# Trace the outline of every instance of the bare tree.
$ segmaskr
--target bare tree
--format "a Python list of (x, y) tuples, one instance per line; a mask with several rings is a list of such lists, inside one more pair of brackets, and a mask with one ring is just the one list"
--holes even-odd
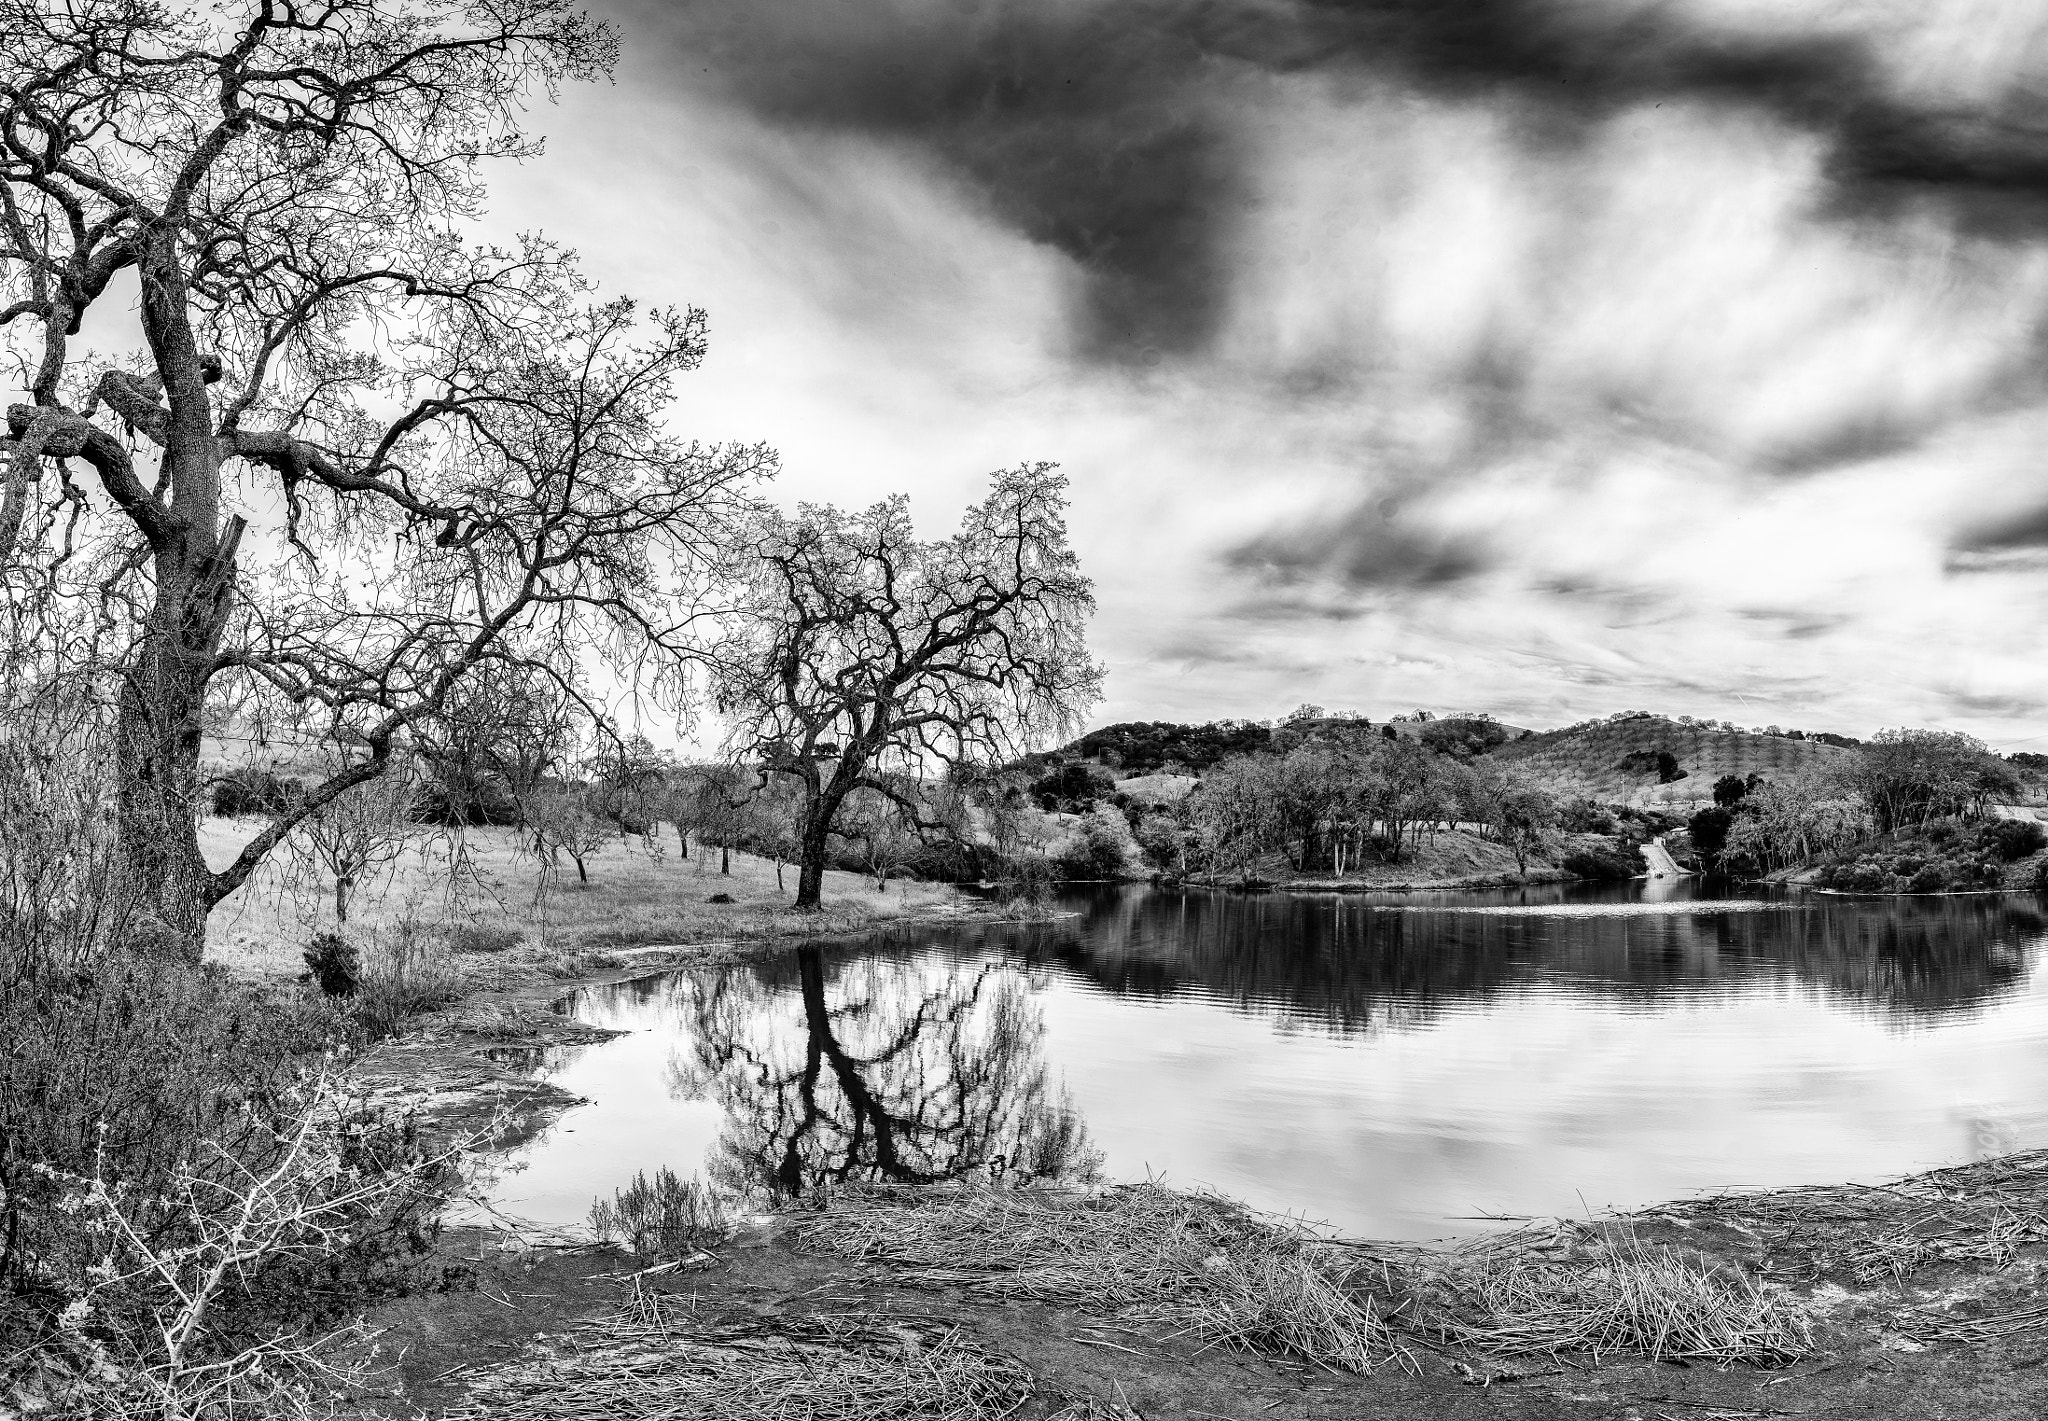
[(412, 815), (416, 787), (407, 767), (394, 767), (378, 778), (355, 785), (325, 802), (318, 810), (302, 819), (284, 845), (287, 864), (300, 871), (332, 878), (336, 924), (346, 924), (351, 898), (361, 883), (393, 863), (420, 830)]
[(440, 815), (457, 822), (516, 823), (549, 776), (566, 768), (578, 744), (581, 696), (566, 691), (553, 677), (510, 661), (491, 661), (480, 665), (452, 689), (432, 717), (414, 726), (414, 745), (430, 770)]
[[(607, 72), (617, 53), (612, 31), (557, 0), (477, 0), (443, 9), (396, 0), (230, 0), (207, 6), (152, 0), (0, 0), (0, 324), (9, 327), (30, 401), (10, 407), (0, 462), (0, 567), (11, 596), (94, 598), (125, 640), (116, 660), (123, 863), (171, 941), (196, 954), (207, 915), (307, 814), (383, 771), (411, 726), (431, 718), (468, 673), (495, 660), (565, 671), (590, 646), (667, 694), (692, 652), (705, 566), (768, 451), (679, 444), (664, 426), (671, 380), (702, 359), (702, 313), (595, 304), (565, 254), (536, 238), (509, 250), (466, 248), (458, 227), (481, 210), (480, 159), (537, 153), (517, 122), (525, 95)], [(206, 698), (236, 681), (297, 712), (353, 756), (217, 873), (200, 857), (192, 808)], [(70, 347), (87, 313), (130, 271), (138, 282), (142, 353), (134, 370), (92, 363)]]
[(612, 838), (611, 824), (590, 809), (585, 792), (572, 788), (550, 788), (536, 795), (527, 809), (537, 851), (542, 858), (544, 887), (547, 873), (558, 861), (558, 856), (565, 853), (576, 865), (580, 883), (588, 884), (587, 860)]
[(915, 786), (899, 786), (895, 797), (864, 788), (856, 790), (843, 804), (835, 826), (836, 834), (854, 848), (856, 860), (873, 880), (877, 893), (885, 892), (889, 876), (900, 872), (918, 850), (919, 834), (903, 808), (903, 800), (915, 793)]
[(1068, 544), (1064, 522), (1065, 480), (1045, 463), (998, 472), (988, 499), (968, 510), (958, 534), (936, 542), (917, 541), (906, 500), (899, 497), (854, 514), (806, 504), (795, 517), (763, 514), (740, 616), (720, 654), (714, 684), (718, 707), (731, 718), (734, 756), (796, 781), (801, 789), (798, 908), (819, 905), (829, 838), (843, 803), (862, 787), (896, 799), (916, 820), (919, 808), (899, 790), (899, 776), (929, 776), (946, 766), (1010, 760), (1041, 737), (1070, 728), (1099, 695), (1101, 672), (1087, 654), (1084, 635), (1093, 595)]
[[(750, 801), (758, 778), (741, 766), (729, 764), (712, 764), (695, 767), (693, 774), (694, 798), (690, 813), (701, 843), (720, 849), (720, 874), (730, 876), (730, 851), (746, 837), (750, 826)], [(704, 866), (700, 855), (699, 871)]]

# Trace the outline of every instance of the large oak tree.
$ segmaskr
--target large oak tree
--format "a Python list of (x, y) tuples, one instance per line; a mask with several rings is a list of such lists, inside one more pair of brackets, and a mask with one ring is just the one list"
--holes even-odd
[[(622, 670), (669, 690), (696, 646), (710, 548), (725, 545), (768, 451), (680, 443), (664, 426), (670, 381), (702, 358), (703, 315), (596, 303), (566, 255), (537, 238), (504, 250), (470, 245), (464, 227), (480, 213), (483, 160), (536, 154), (518, 119), (527, 96), (607, 72), (615, 37), (559, 0), (236, 0), (203, 6), (144, 0), (0, 0), (0, 320), (27, 399), (10, 407), (0, 461), (0, 569), (11, 610), (38, 607), (39, 669), (110, 676), (124, 873), (161, 939), (197, 951), (207, 914), (304, 815), (383, 771), (397, 745), (432, 723), (466, 675), (497, 661), (573, 681), (582, 652), (602, 646)], [(204, 706), (237, 682), (309, 722), (302, 730), (352, 753), (221, 872), (202, 860), (193, 823)], [(89, 312), (127, 304), (133, 291), (141, 349), (109, 360), (78, 346)]]
[(930, 817), (920, 795), (905, 788), (952, 770), (1006, 762), (1055, 734), (1068, 733), (1099, 694), (1101, 672), (1084, 645), (1093, 593), (1066, 538), (1064, 477), (1041, 462), (996, 473), (988, 498), (968, 510), (953, 537), (923, 542), (914, 535), (907, 500), (899, 496), (855, 513), (809, 504), (792, 516), (766, 512), (744, 554), (745, 594), (714, 674), (715, 700), (734, 726), (730, 747), (736, 757), (799, 787), (797, 907), (819, 905), (829, 841), (841, 809), (858, 789), (888, 798), (916, 823)]

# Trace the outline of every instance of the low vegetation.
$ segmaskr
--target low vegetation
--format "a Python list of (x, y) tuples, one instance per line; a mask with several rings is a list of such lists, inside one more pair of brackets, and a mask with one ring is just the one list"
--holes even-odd
[[(1875, 844), (1852, 850), (1822, 862), (1810, 878), (1817, 886), (1858, 893), (1929, 893), (1994, 890), (2008, 885), (2014, 864), (2033, 858), (2048, 842), (2048, 831), (2036, 821), (1998, 820), (1975, 824), (1944, 820), (1889, 835)], [(2014, 886), (2047, 886), (2048, 861), (2031, 865)]]
[(669, 1417), (800, 1418), (804, 1421), (870, 1421), (878, 1416), (913, 1421), (998, 1421), (1014, 1415), (1036, 1390), (1031, 1373), (1010, 1357), (976, 1347), (955, 1327), (928, 1320), (837, 1316), (736, 1324), (700, 1318), (691, 1299), (636, 1286), (626, 1307), (578, 1329), (534, 1359), (487, 1373), (444, 1421), (643, 1421)]

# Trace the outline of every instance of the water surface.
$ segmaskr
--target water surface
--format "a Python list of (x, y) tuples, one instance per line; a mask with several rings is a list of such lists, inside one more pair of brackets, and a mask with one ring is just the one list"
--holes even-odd
[(1650, 1203), (1702, 1190), (1867, 1179), (2048, 1143), (2048, 904), (2033, 896), (1885, 899), (1725, 896), (1668, 879), (1601, 889), (1566, 886), (1467, 894), (1260, 896), (1126, 889), (1070, 899), (1080, 916), (1052, 924), (908, 929), (750, 967), (655, 977), (577, 993), (566, 1009), (633, 1034), (557, 1057), (550, 1079), (592, 1100), (520, 1151), (497, 1196), (508, 1211), (555, 1224), (581, 1220), (593, 1197), (658, 1164), (739, 1186), (792, 1190), (844, 1178), (938, 1179), (1051, 1174), (1098, 1154), (1105, 1175), (1206, 1186), (1371, 1237), (1433, 1238), (1484, 1228), (1481, 1216), (1553, 1214)]

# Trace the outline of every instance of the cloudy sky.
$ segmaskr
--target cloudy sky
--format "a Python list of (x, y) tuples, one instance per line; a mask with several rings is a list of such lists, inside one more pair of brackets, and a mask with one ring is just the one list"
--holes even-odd
[(787, 461), (779, 496), (859, 504), (905, 489), (926, 531), (944, 533), (990, 469), (1027, 459), (1058, 460), (1073, 479), (1072, 530), (1101, 601), (1092, 641), (1110, 670), (1102, 720), (1279, 715), (1303, 700), (1379, 716), (1416, 706), (1490, 709), (1513, 723), (1547, 726), (1629, 707), (1863, 733), (1888, 724), (1948, 724), (2012, 749), (2048, 745), (2048, 7), (2031, 0), (603, 0), (625, 33), (619, 79), (535, 114), (548, 157), (495, 178), (499, 217), (571, 241), (610, 288), (710, 310), (714, 346), (680, 413), (695, 433), (776, 443)]

